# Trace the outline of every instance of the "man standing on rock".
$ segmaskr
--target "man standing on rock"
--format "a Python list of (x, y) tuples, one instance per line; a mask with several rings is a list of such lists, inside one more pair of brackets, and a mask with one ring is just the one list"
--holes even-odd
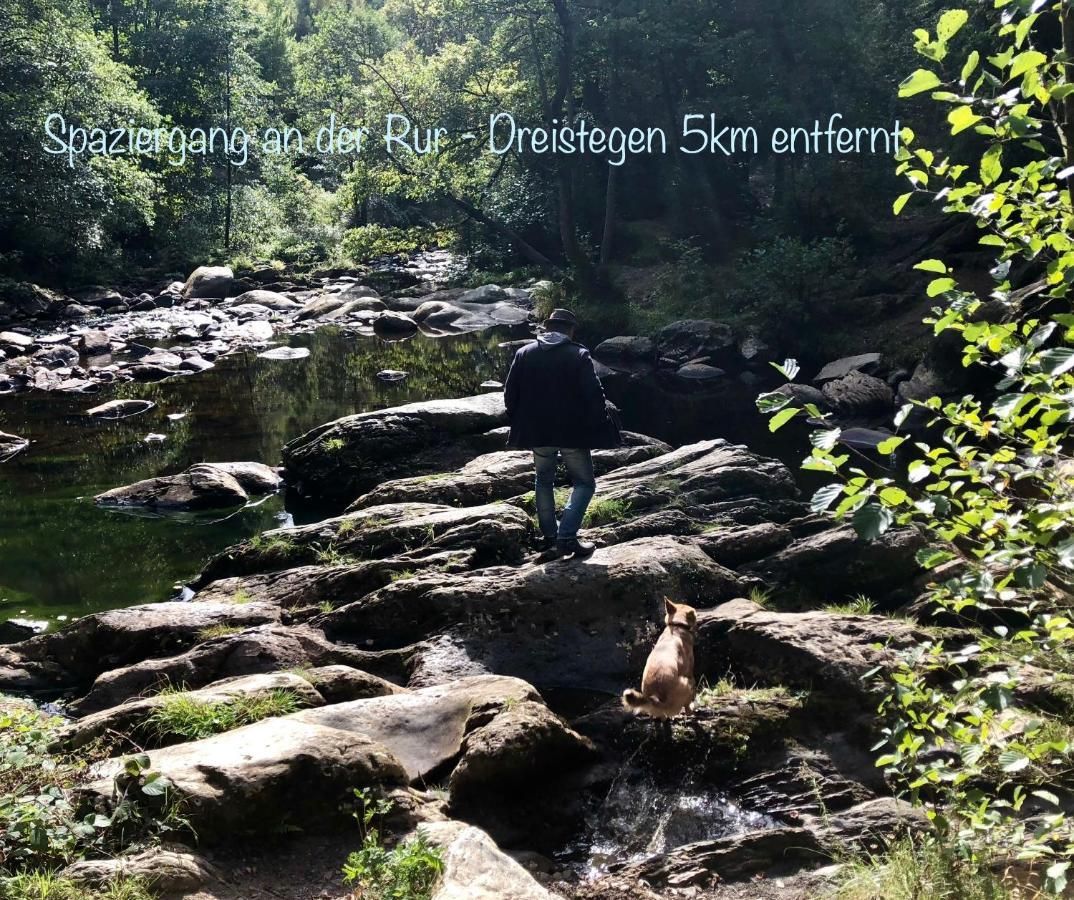
[[(509, 446), (533, 450), (536, 470), (535, 489), (536, 509), (545, 549), (555, 549), (557, 556), (586, 557), (594, 551), (595, 544), (578, 539), (578, 532), (596, 488), (591, 449), (617, 447), (620, 442), (619, 430), (609, 415), (604, 395), (588, 350), (574, 340), (579, 322), (573, 313), (565, 309), (555, 309), (544, 325), (544, 333), (516, 352), (505, 385), (505, 403), (510, 426)], [(574, 486), (561, 520), (557, 524), (554, 493), (557, 459), (561, 457)]]

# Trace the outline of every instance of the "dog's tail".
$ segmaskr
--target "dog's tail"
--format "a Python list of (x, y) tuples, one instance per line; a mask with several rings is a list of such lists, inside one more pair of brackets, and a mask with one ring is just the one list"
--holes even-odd
[(622, 695), (622, 702), (624, 707), (628, 710), (634, 712), (640, 712), (649, 708), (652, 704), (652, 700), (640, 692), (634, 689), (626, 689)]

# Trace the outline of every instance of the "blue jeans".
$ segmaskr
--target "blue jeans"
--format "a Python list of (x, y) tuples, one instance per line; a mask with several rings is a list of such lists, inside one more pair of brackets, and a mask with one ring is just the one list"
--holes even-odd
[[(542, 534), (548, 539), (556, 538), (560, 543), (567, 543), (576, 539), (588, 506), (595, 492), (596, 486), (591, 454), (589, 450), (548, 447), (540, 447), (533, 450), (536, 474), (535, 485), (535, 500), (539, 524)], [(561, 520), (557, 525), (554, 490), (558, 456), (561, 456), (573, 485), (573, 489)]]

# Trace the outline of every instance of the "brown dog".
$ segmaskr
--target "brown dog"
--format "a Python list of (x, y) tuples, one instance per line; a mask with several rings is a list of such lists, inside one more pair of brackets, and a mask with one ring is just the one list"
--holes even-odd
[(630, 689), (623, 692), (622, 699), (624, 707), (630, 711), (660, 718), (670, 718), (682, 711), (690, 712), (696, 689), (694, 674), (694, 633), (696, 629), (696, 611), (688, 605), (676, 604), (665, 598), (666, 626), (649, 656), (643, 674), (641, 691)]

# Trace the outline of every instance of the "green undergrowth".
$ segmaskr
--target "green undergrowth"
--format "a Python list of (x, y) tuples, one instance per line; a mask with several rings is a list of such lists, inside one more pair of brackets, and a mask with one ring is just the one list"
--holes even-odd
[(842, 866), (834, 896), (838, 900), (964, 900), (1028, 900), (1042, 895), (1031, 887), (1015, 888), (988, 869), (960, 858), (954, 850), (929, 837), (903, 836), (884, 853), (849, 859)]
[(202, 700), (181, 689), (167, 689), (162, 695), (165, 701), (153, 710), (147, 721), (149, 728), (160, 738), (178, 736), (188, 740), (196, 740), (227, 731), (265, 719), (287, 715), (300, 709), (303, 705), (301, 698), (293, 690), (275, 689), (264, 694), (240, 696), (227, 700), (213, 701)]
[(143, 754), (124, 758), (122, 772), (115, 778), (111, 795), (91, 805), (84, 799), (86, 787), (94, 780), (93, 766), (109, 757), (112, 746), (100, 740), (80, 749), (77, 755), (53, 751), (63, 719), (43, 713), (26, 702), (0, 695), (0, 876), (4, 898), (114, 898), (118, 900), (138, 900), (135, 884), (125, 880), (95, 893), (71, 893), (69, 885), (49, 874), (80, 858), (113, 856), (129, 850), (139, 849), (187, 827), (167, 779), (152, 770), (150, 758)]
[(375, 797), (366, 789), (357, 789), (353, 792), (359, 804), (354, 816), (359, 825), (362, 839), (361, 847), (349, 855), (343, 869), (344, 882), (357, 888), (355, 896), (367, 900), (428, 900), (443, 869), (442, 851), (420, 834), (388, 848), (382, 837), (383, 820), (394, 809), (391, 801)]
[(155, 896), (143, 880), (130, 877), (122, 877), (96, 888), (89, 888), (47, 872), (33, 872), (0, 881), (0, 895), (6, 900), (154, 900)]

